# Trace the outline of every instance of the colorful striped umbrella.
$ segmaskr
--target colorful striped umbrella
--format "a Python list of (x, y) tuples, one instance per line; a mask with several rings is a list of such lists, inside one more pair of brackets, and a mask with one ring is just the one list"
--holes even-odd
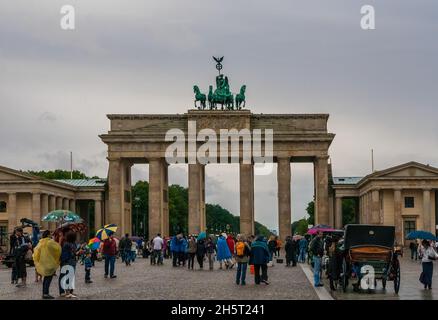
[(88, 243), (88, 247), (92, 250), (97, 250), (99, 248), (100, 244), (100, 239), (96, 237), (95, 237), (91, 239), (90, 239)]
[(117, 231), (117, 225), (113, 224), (107, 224), (109, 225), (105, 225), (102, 229), (99, 229), (96, 233), (96, 237), (102, 241), (103, 241), (113, 234)]

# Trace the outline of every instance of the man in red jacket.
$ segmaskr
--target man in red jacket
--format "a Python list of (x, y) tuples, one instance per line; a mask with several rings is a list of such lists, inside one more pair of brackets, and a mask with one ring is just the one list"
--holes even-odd
[(105, 273), (104, 277), (107, 278), (109, 273), (111, 279), (118, 277), (114, 274), (115, 265), (115, 261), (117, 252), (117, 245), (115, 239), (114, 239), (112, 234), (111, 234), (108, 239), (104, 240), (102, 251), (103, 256), (104, 254), (105, 262)]

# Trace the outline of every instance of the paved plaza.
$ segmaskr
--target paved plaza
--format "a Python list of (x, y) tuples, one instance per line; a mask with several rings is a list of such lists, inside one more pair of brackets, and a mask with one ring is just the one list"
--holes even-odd
[[(172, 268), (170, 260), (165, 260), (163, 266), (151, 266), (148, 259), (139, 258), (128, 268), (118, 259), (116, 266), (117, 279), (104, 279), (103, 262), (96, 262), (96, 267), (92, 269), (92, 279), (94, 283), (86, 285), (84, 281), (84, 267), (78, 264), (77, 270), (75, 295), (76, 293), (79, 299), (167, 299), (195, 299), (202, 299), (213, 300), (218, 299), (249, 300), (258, 299), (262, 300), (295, 299), (316, 300), (318, 297), (301, 268), (286, 268), (283, 263), (268, 269), (270, 285), (255, 285), (253, 276), (247, 272), (247, 286), (237, 286), (234, 281), (236, 272), (235, 266), (232, 270), (220, 270), (217, 262), (213, 271), (196, 269), (192, 271), (182, 267)], [(29, 282), (28, 288), (17, 288), (10, 284), (10, 270), (3, 267), (0, 270), (0, 299), (41, 299), (42, 283), (34, 283), (34, 268), (28, 268)], [(57, 278), (53, 278), (50, 293), (58, 298)]]
[[(434, 265), (434, 270), (432, 290), (424, 290), (422, 285), (419, 281), (419, 276), (421, 272), (421, 261), (412, 261), (405, 252), (405, 256), (401, 260), (401, 283), (399, 293), (397, 296), (394, 291), (393, 282), (388, 281), (386, 290), (382, 289), (381, 281), (378, 281), (376, 290), (370, 293), (364, 292), (354, 292), (351, 285), (349, 287), (347, 292), (344, 294), (340, 288), (336, 292), (332, 292), (332, 296), (336, 299), (343, 300), (405, 300), (438, 300), (438, 275), (436, 262)], [(329, 289), (329, 283), (325, 280), (325, 286)]]
[[(94, 283), (88, 285), (84, 283), (84, 268), (79, 264), (77, 268), (76, 284), (78, 299), (114, 299), (118, 300), (141, 299), (155, 299), (186, 300), (190, 299), (213, 300), (219, 299), (244, 300), (273, 300), (292, 299), (315, 300), (330, 297), (328, 281), (325, 280), (325, 288), (315, 290), (309, 280), (311, 276), (307, 265), (295, 268), (287, 268), (282, 264), (276, 264), (268, 270), (270, 285), (255, 285), (253, 278), (248, 269), (246, 286), (237, 286), (234, 282), (236, 269), (228, 270), (218, 270), (219, 266), (216, 262), (214, 271), (196, 269), (192, 271), (182, 267), (172, 268), (170, 260), (165, 260), (164, 266), (151, 266), (148, 259), (139, 258), (128, 268), (118, 260), (116, 266), (117, 279), (103, 279), (103, 262), (96, 262), (96, 267), (92, 269), (92, 279)], [(400, 300), (407, 300), (418, 299), (423, 300), (438, 299), (438, 274), (435, 269), (433, 281), (434, 285), (432, 291), (424, 290), (418, 280), (421, 264), (404, 257), (401, 261), (401, 286), (399, 296), (394, 293), (392, 282), (388, 282), (386, 291), (382, 289), (380, 280), (376, 289), (373, 293), (361, 292), (353, 292), (351, 285), (347, 293), (343, 293), (341, 289), (331, 293), (332, 299), (347, 300)], [(34, 283), (34, 268), (28, 268), (29, 282), (27, 288), (18, 288), (10, 284), (10, 270), (3, 266), (0, 269), (0, 299), (9, 300), (41, 299), (41, 283)], [(51, 284), (51, 294), (58, 297), (57, 278)]]

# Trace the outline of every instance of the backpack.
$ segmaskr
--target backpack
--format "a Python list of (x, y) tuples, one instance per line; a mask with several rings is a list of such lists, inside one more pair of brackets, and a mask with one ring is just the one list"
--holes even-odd
[(237, 241), (235, 248), (236, 248), (236, 252), (237, 256), (242, 257), (245, 255), (245, 243), (241, 241), (239, 241), (238, 243)]

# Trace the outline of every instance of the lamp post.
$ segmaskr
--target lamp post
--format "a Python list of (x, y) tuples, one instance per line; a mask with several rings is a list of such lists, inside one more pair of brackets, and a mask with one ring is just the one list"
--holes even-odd
[(139, 223), (138, 211), (140, 198), (138, 196), (134, 198), (134, 205), (136, 214), (135, 225), (135, 235), (139, 236), (139, 228), (138, 221)]

